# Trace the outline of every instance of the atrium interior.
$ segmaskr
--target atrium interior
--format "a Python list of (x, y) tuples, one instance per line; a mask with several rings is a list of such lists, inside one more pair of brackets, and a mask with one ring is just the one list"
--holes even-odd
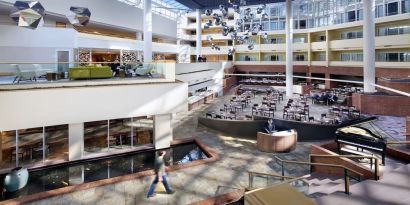
[(407, 205), (410, 197), (410, 0), (103, 0), (0, 0), (0, 205), (22, 204), (37, 205), (51, 204), (118, 205), (133, 204), (184, 205), (270, 205), (274, 204), (287, 205)]

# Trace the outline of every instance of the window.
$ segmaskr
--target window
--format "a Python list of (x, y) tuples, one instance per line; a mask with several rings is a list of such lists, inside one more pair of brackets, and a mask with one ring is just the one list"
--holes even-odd
[(296, 54), (295, 59), (295, 61), (305, 61), (305, 55), (303, 54)]
[(384, 62), (410, 62), (410, 52), (405, 52), (401, 53), (377, 53), (377, 61)]
[(398, 14), (398, 2), (391, 2), (393, 3), (388, 3), (386, 7), (386, 14), (387, 16), (394, 15)]
[(319, 53), (317, 56), (317, 60), (320, 61), (326, 61), (326, 54), (324, 53)]
[(376, 17), (381, 17), (386, 16), (383, 14), (385, 14), (384, 10), (383, 6), (384, 8), (384, 5), (377, 5), (376, 10)]
[(355, 11), (351, 11), (347, 12), (347, 18), (348, 22), (351, 22), (356, 21), (356, 11), (354, 10)]
[(387, 61), (390, 62), (398, 62), (399, 60), (399, 54), (397, 53), (388, 53), (387, 56)]
[(279, 61), (279, 56), (277, 55), (271, 55), (271, 61)]
[(1, 142), (0, 151), (0, 167), (5, 168), (10, 168), (18, 166), (16, 161), (21, 161), (23, 158), (23, 153), (19, 148), (17, 152), (16, 149), (16, 131), (4, 131), (0, 132), (0, 144)]
[(363, 54), (361, 53), (341, 53), (340, 56), (340, 60), (343, 61), (359, 61), (357, 62), (363, 61)]
[(306, 20), (300, 20), (299, 23), (299, 29), (306, 29)]
[(326, 41), (326, 36), (319, 36), (319, 39), (317, 39), (321, 42)]
[(68, 125), (59, 125), (57, 126), (53, 126), (45, 127), (45, 131), (44, 135), (45, 139), (45, 154), (46, 160), (63, 160), (68, 161), (68, 156), (65, 154), (69, 152), (68, 139)]
[(401, 1), (402, 7), (401, 5), (402, 9), (402, 13), (409, 13), (410, 11), (410, 0), (403, 0)]

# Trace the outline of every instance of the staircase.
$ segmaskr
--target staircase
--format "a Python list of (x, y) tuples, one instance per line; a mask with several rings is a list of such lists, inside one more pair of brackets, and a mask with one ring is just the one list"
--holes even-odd
[[(318, 205), (326, 205), (330, 204), (335, 205), (347, 205), (345, 204), (354, 205), (401, 205), (409, 204), (410, 198), (410, 164), (409, 164), (385, 173), (384, 174), (382, 179), (378, 181), (371, 180), (367, 180), (353, 185), (350, 188), (351, 195), (347, 195), (343, 193), (337, 192), (329, 193), (328, 195), (316, 198), (314, 199)], [(326, 187), (322, 187), (321, 190)]]
[[(317, 173), (311, 173), (313, 174), (307, 176), (306, 180), (308, 181), (309, 185), (307, 196), (311, 198), (317, 198), (329, 195), (330, 194), (337, 192), (344, 193), (344, 185), (345, 187), (344, 179), (333, 175), (329, 175)], [(354, 180), (350, 180), (350, 186), (358, 182)]]

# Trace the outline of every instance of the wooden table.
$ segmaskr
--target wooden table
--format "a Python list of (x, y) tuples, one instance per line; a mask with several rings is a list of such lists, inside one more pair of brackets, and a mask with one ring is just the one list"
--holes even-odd
[(269, 152), (289, 152), (295, 149), (296, 148), (297, 140), (297, 134), (296, 130), (289, 130), (291, 131), (286, 130), (288, 131), (284, 131), (276, 132), (271, 134), (260, 132), (257, 133), (257, 147), (260, 151)]

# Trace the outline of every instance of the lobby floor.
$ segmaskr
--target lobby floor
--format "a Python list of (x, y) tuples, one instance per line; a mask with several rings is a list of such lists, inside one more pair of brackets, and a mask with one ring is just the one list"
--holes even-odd
[[(178, 114), (174, 118), (174, 138), (179, 139), (197, 137), (210, 147), (215, 149), (220, 156), (220, 160), (213, 163), (202, 165), (176, 171), (169, 173), (169, 182), (171, 186), (176, 192), (172, 195), (167, 195), (159, 194), (152, 198), (147, 199), (146, 196), (153, 177), (146, 177), (114, 184), (66, 194), (31, 203), (32, 205), (57, 204), (113, 204), (117, 205), (128, 204), (168, 204), (172, 205), (187, 204), (195, 202), (219, 195), (237, 190), (248, 185), (248, 178), (247, 171), (253, 171), (271, 173), (276, 173), (280, 170), (278, 165), (273, 161), (274, 154), (261, 152), (256, 149), (256, 139), (236, 138), (232, 136), (228, 136), (197, 124), (197, 116), (203, 116), (206, 111), (222, 104), (229, 98), (225, 97), (216, 99), (211, 105), (203, 105), (197, 110)], [(317, 142), (302, 143), (298, 143), (297, 149), (290, 153), (276, 155), (283, 159), (307, 161), (310, 144)], [(300, 176), (308, 174), (308, 167), (295, 166), (289, 165), (286, 169), (285, 175), (296, 176)]]

